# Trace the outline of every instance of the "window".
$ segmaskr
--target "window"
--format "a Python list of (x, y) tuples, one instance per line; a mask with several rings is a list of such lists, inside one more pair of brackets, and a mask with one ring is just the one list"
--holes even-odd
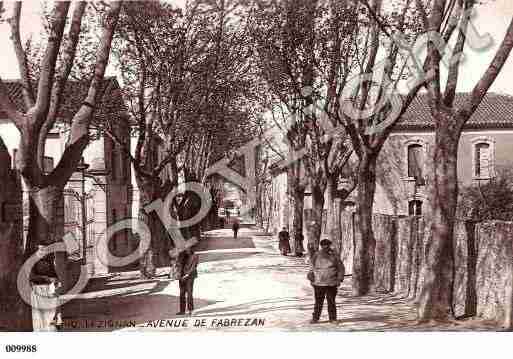
[(412, 144), (408, 145), (407, 150), (407, 155), (408, 167), (407, 169), (408, 173), (408, 177), (414, 178), (418, 181), (422, 181), (424, 177), (423, 175), (424, 157), (424, 149), (421, 144), (415, 143), (417, 144)]
[(53, 158), (48, 156), (44, 156), (43, 163), (43, 171), (46, 173), (50, 173), (54, 168), (54, 160)]
[(408, 204), (408, 215), (413, 216), (418, 216), (422, 215), (422, 201), (418, 200), (410, 200)]
[(475, 144), (474, 149), (474, 176), (480, 178), (490, 178), (492, 173), (492, 166), (491, 145), (488, 143), (480, 142)]

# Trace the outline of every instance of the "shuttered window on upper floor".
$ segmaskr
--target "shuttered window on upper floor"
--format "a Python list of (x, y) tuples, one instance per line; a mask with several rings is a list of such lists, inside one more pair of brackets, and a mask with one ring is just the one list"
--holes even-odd
[(408, 173), (408, 177), (412, 177), (419, 181), (423, 181), (424, 175), (423, 171), (425, 159), (425, 152), (423, 146), (420, 144), (410, 144), (407, 149)]
[(480, 142), (480, 143), (475, 144), (474, 151), (475, 151), (474, 158), (474, 173), (475, 177), (484, 178), (490, 178), (492, 173), (492, 166), (491, 147), (489, 143)]

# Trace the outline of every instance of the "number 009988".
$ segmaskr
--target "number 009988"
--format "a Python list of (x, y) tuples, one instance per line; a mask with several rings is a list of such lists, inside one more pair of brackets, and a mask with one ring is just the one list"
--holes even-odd
[(14, 353), (17, 352), (37, 352), (37, 345), (33, 344), (35, 345), (5, 345), (5, 351)]

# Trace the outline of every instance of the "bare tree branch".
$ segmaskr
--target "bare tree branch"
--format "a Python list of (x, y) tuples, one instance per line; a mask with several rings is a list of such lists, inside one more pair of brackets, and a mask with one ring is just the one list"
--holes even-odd
[(108, 63), (112, 40), (119, 15), (121, 7), (121, 1), (112, 1), (106, 15), (98, 49), (96, 55), (96, 62), (93, 77), (90, 84), (88, 92), (83, 104), (73, 118), (71, 128), (70, 141), (61, 159), (54, 170), (49, 176), (49, 181), (64, 185), (69, 177), (72, 173), (81, 159), (82, 153), (89, 141), (89, 128), (92, 120), (92, 116), (97, 100), (97, 96), (103, 81), (106, 68)]
[(465, 11), (459, 10), (460, 18), (463, 13), (463, 17), (461, 20), (460, 28), (456, 44), (451, 55), (451, 63), (448, 74), (443, 102), (447, 106), (452, 106), (455, 98), (461, 62), (461, 59), (466, 40), (466, 35), (470, 18), (470, 12), (474, 5), (474, 1), (466, 1)]
[[(434, 42), (438, 39), (430, 39), (428, 42), (427, 49), (429, 69), (433, 71), (434, 77), (428, 84), (427, 88), (430, 93), (430, 98), (438, 105), (441, 101), (440, 78), (440, 67), (441, 55), (440, 51)], [(435, 33), (439, 33), (443, 18), (445, 7), (445, 0), (435, 0), (435, 1), (428, 23), (427, 29), (429, 34)]]
[(50, 98), (55, 72), (57, 60), (63, 36), (66, 19), (70, 4), (69, 0), (68, 2), (56, 2), (52, 15), (52, 22), (48, 42), (44, 56), (42, 60), (36, 100), (36, 108), (38, 115), (37, 122), (37, 126), (40, 127), (46, 118), (50, 105)]
[(51, 94), (50, 106), (48, 114), (39, 134), (39, 140), (38, 149), (39, 157), (38, 161), (40, 166), (42, 167), (44, 156), (44, 150), (47, 137), (57, 120), (57, 115), (62, 99), (62, 95), (64, 90), (75, 59), (75, 56), (81, 30), (82, 19), (84, 14), (87, 3), (84, 1), (79, 1), (75, 5), (67, 41), (64, 49), (62, 62), (58, 72), (56, 75)]
[(513, 18), (512, 18), (504, 38), (491, 63), (472, 91), (470, 100), (463, 108), (467, 115), (467, 120), (475, 111), (483, 99), (486, 93), (494, 82), (508, 58), (513, 47)]
[(11, 30), (11, 37), (17, 60), (20, 71), (22, 88), (25, 105), (27, 109), (31, 108), (34, 104), (34, 96), (26, 54), (21, 43), (20, 28), (20, 21), (22, 2), (20, 1), (16, 1), (13, 6), (13, 14), (8, 20)]

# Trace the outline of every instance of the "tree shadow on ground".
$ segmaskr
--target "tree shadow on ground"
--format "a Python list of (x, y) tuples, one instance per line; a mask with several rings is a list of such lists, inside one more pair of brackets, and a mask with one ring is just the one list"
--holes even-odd
[[(143, 325), (151, 321), (162, 320), (176, 317), (176, 313), (179, 309), (179, 297), (160, 293), (168, 284), (166, 281), (156, 281), (158, 284), (150, 288), (131, 291), (121, 294), (111, 296), (82, 299), (75, 299), (65, 304), (63, 308), (63, 312), (64, 324), (63, 331), (112, 331), (135, 325)], [(215, 301), (194, 298), (195, 308), (199, 308), (216, 303)], [(89, 323), (88, 327), (85, 326)]]
[(127, 282), (122, 280), (116, 281), (96, 281), (96, 279), (92, 279), (91, 281), (82, 292), (83, 294), (101, 291), (112, 290), (126, 288), (137, 287), (142, 285), (146, 285), (154, 283), (160, 283), (162, 280), (155, 279), (151, 279), (131, 280), (130, 283), (125, 283)]
[(210, 250), (229, 249), (252, 248), (256, 248), (251, 237), (245, 237), (231, 238), (221, 237), (217, 238), (209, 237), (205, 237), (194, 247), (197, 252)]
[(258, 254), (258, 252), (232, 252), (226, 253), (220, 252), (222, 253), (198, 253), (199, 257), (199, 263), (205, 263), (217, 261), (227, 260), (231, 260), (244, 259)]

